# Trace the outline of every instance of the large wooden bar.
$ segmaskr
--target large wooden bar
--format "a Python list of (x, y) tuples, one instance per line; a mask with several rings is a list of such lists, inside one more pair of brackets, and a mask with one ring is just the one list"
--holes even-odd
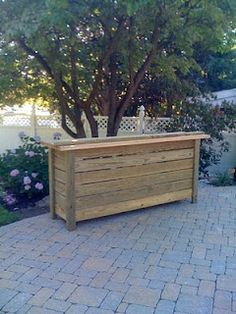
[(95, 139), (85, 139), (43, 144), (49, 147), (50, 207), (52, 219), (57, 215), (64, 219), (68, 230), (75, 230), (76, 222), (93, 218), (100, 217), (174, 201), (191, 198), (193, 203), (197, 201), (197, 195), (200, 140), (210, 137), (202, 132), (190, 132), (188, 133), (170, 133), (164, 134)]

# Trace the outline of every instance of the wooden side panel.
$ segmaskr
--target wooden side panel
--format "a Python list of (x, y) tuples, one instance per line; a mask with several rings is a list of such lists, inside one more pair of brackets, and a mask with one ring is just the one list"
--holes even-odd
[(192, 203), (196, 203), (197, 202), (198, 186), (199, 171), (199, 167), (200, 149), (200, 140), (196, 140), (195, 142), (194, 151), (194, 156), (193, 161), (194, 159), (193, 175), (192, 192)]
[(97, 170), (93, 171), (81, 172), (75, 174), (75, 178), (76, 184), (80, 185), (88, 183), (104, 182), (115, 179), (130, 178), (148, 175), (156, 173), (165, 173), (170, 171), (174, 171), (188, 169), (193, 169), (193, 158), (188, 159), (180, 160), (158, 163), (142, 165), (133, 165), (128, 167), (111, 169), (105, 169)]
[(103, 206), (105, 205), (95, 207), (90, 210), (80, 210), (76, 211), (76, 221), (80, 221), (100, 217), (120, 213), (139, 209), (157, 205), (180, 200), (191, 197), (192, 189), (188, 189), (180, 191), (173, 192), (169, 192), (156, 196), (140, 198), (133, 200), (126, 201), (120, 202), (119, 201), (111, 205)]
[(191, 197), (194, 198), (196, 194), (196, 165), (198, 158), (199, 151), (197, 152), (194, 140), (184, 140), (175, 142), (162, 142), (153, 144), (137, 145), (133, 143), (129, 146), (101, 147), (80, 149), (71, 151), (56, 151), (54, 157), (54, 187), (55, 209), (57, 214), (67, 221), (67, 228), (72, 231), (75, 227), (75, 221), (78, 221), (128, 211)]
[(95, 170), (129, 167), (135, 165), (153, 164), (154, 163), (169, 161), (193, 158), (194, 151), (192, 147), (187, 149), (173, 150), (163, 152), (143, 153), (144, 154), (127, 155), (103, 158), (89, 159), (85, 160), (79, 159), (77, 156), (75, 163), (75, 172), (85, 172)]
[(65, 199), (66, 192), (65, 188), (66, 184), (66, 178), (65, 157), (65, 153), (63, 152), (55, 151), (54, 149), (54, 180), (55, 200), (55, 211), (57, 215), (64, 219), (66, 218), (65, 209), (66, 204)]
[(110, 204), (115, 204), (116, 202), (132, 200), (139, 198), (146, 198), (152, 196), (159, 195), (163, 194), (167, 192), (173, 192), (181, 190), (192, 189), (192, 178), (186, 180), (164, 183), (159, 183), (153, 182), (149, 185), (142, 185), (136, 188), (131, 187), (130, 189), (126, 189), (112, 192), (100, 193), (92, 195), (85, 196), (77, 198), (76, 203), (76, 207), (79, 210), (88, 210), (91, 208), (98, 206), (102, 206)]

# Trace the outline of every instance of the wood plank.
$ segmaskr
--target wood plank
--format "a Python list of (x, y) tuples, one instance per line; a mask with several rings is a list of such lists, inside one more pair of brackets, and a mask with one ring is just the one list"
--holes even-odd
[(188, 189), (192, 189), (192, 179), (186, 179), (186, 180), (167, 183), (161, 184), (157, 184), (150, 182), (150, 185), (146, 186), (142, 186), (138, 188), (133, 189), (131, 188), (126, 190), (116, 191), (112, 192), (108, 191), (104, 193), (76, 198), (76, 206), (82, 210), (91, 208), (95, 206), (105, 205), (110, 204), (114, 204), (117, 202), (140, 198), (156, 195), (164, 194), (167, 191), (171, 192)]
[(65, 196), (66, 192), (66, 188), (64, 183), (55, 179), (54, 181), (54, 185), (55, 191), (64, 196)]
[(131, 145), (136, 144), (144, 145), (152, 143), (171, 142), (200, 139), (206, 139), (210, 137), (202, 132), (174, 132), (172, 133), (167, 133), (148, 135), (140, 136), (118, 137), (114, 138), (114, 137), (109, 138), (109, 137), (102, 139), (101, 138), (93, 139), (74, 140), (62, 143), (58, 142), (56, 143), (42, 142), (43, 145), (62, 151), (75, 150), (82, 150), (88, 148), (110, 147), (123, 146), (127, 146)]
[(160, 162), (192, 158), (194, 153), (192, 148), (188, 149), (174, 150), (171, 151), (150, 153), (139, 155), (133, 155), (121, 156), (102, 158), (91, 159), (85, 160), (81, 160), (77, 157), (75, 160), (75, 172), (80, 172), (96, 170), (102, 169), (119, 168), (131, 166), (136, 165), (150, 164)]
[(75, 164), (74, 159), (74, 153), (72, 152), (67, 152), (65, 158), (66, 172), (65, 170), (66, 175), (65, 180), (66, 178), (65, 185), (65, 193), (66, 197), (65, 202), (66, 224), (66, 227), (68, 231), (72, 231), (76, 228), (75, 213), (75, 200), (74, 179), (74, 168)]
[(139, 209), (160, 204), (172, 202), (185, 199), (191, 197), (192, 193), (192, 189), (187, 189), (179, 191), (172, 192), (168, 192), (160, 195), (156, 195), (149, 197), (139, 198), (132, 200), (121, 202), (121, 201), (116, 203), (105, 206), (104, 205), (98, 206), (92, 208), (88, 211), (84, 210), (76, 210), (76, 221), (81, 221), (93, 218), (101, 217), (115, 214)]
[(195, 142), (194, 155), (194, 162), (193, 175), (192, 192), (192, 203), (196, 203), (197, 202), (198, 186), (199, 171), (199, 167), (200, 149), (200, 140), (196, 140)]
[(124, 147), (107, 147), (106, 149), (98, 147), (97, 149), (90, 148), (82, 150), (76, 151), (76, 157), (87, 159), (100, 157), (111, 156), (117, 156), (126, 155), (139, 154), (157, 152), (171, 150), (189, 148), (194, 148), (194, 142), (195, 141), (192, 140), (188, 141), (174, 142), (166, 143), (162, 143), (146, 145), (144, 151), (144, 146), (142, 145), (132, 145)]
[(54, 164), (55, 168), (61, 170), (65, 171), (65, 160), (61, 158), (59, 158), (56, 156), (55, 155), (55, 160)]
[(156, 163), (144, 165), (136, 165), (128, 167), (121, 168), (115, 169), (105, 169), (86, 172), (80, 172), (75, 174), (75, 178), (76, 184), (82, 184), (96, 182), (102, 182), (106, 180), (111, 180), (115, 178), (117, 179), (133, 177), (137, 177), (150, 174), (168, 172), (176, 170), (193, 169), (193, 158), (187, 159), (160, 163)]
[(184, 170), (172, 171), (170, 172), (145, 175), (137, 177), (121, 179), (115, 179), (97, 183), (98, 182), (87, 184), (81, 185), (75, 180), (75, 185), (76, 197), (80, 197), (88, 195), (98, 194), (102, 193), (106, 193), (107, 191), (112, 192), (116, 191), (134, 189), (142, 187), (146, 187), (155, 184), (161, 184), (169, 182), (174, 182), (180, 180), (188, 179), (192, 179), (193, 171), (192, 169), (188, 169)]
[(55, 177), (54, 158), (54, 153), (53, 149), (49, 149), (48, 154), (48, 162), (49, 180), (49, 194), (50, 212), (50, 216), (53, 220), (54, 219), (56, 218), (55, 203), (55, 190), (54, 183)]
[(55, 180), (56, 180), (65, 184), (65, 178), (66, 176), (65, 171), (60, 170), (55, 168)]
[(60, 207), (64, 209), (65, 211), (66, 207), (66, 200), (65, 196), (64, 196), (58, 192), (56, 190), (55, 193), (55, 205)]
[(55, 208), (57, 216), (61, 217), (62, 219), (66, 220), (66, 215), (63, 208), (62, 208), (58, 205), (56, 205)]

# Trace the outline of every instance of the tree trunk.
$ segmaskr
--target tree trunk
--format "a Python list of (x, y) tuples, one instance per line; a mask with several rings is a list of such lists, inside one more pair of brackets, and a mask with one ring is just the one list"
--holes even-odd
[(89, 123), (90, 128), (92, 137), (97, 137), (99, 136), (98, 131), (98, 126), (97, 122), (94, 117), (93, 113), (90, 108), (85, 108), (84, 111), (87, 119)]

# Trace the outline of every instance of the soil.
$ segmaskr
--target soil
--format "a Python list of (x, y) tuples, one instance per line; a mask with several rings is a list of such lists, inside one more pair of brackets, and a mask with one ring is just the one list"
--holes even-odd
[(16, 211), (18, 212), (19, 214), (20, 212), (21, 219), (32, 217), (47, 213), (49, 212), (49, 197), (47, 196), (40, 200), (35, 200), (32, 202), (30, 202), (25, 206)]
[(49, 212), (49, 196), (45, 196), (47, 197), (40, 197), (29, 200), (25, 198), (26, 199), (23, 198), (20, 200), (18, 204), (11, 208), (9, 208), (10, 211), (21, 214), (20, 215), (20, 219), (22, 219), (37, 216)]

